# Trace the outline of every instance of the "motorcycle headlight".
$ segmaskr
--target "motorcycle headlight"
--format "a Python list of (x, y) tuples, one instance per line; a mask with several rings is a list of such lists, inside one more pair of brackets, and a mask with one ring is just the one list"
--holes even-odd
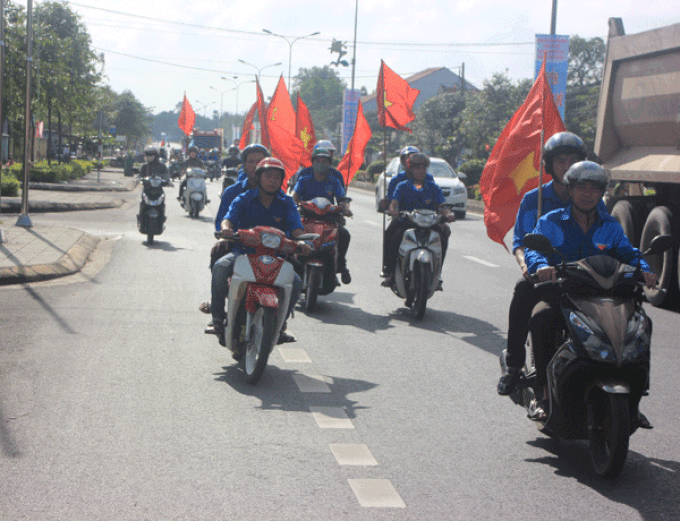
[(428, 242), (428, 246), (432, 246), (439, 245), (441, 241), (441, 239), (439, 233), (430, 233), (429, 241)]
[(572, 330), (590, 356), (597, 360), (609, 362), (616, 362), (616, 356), (611, 345), (604, 340), (605, 336), (604, 332), (593, 322), (588, 320), (581, 314), (572, 310), (569, 316), (569, 320), (572, 325)]
[(278, 249), (281, 243), (281, 237), (277, 235), (269, 233), (263, 233), (260, 238), (263, 246), (267, 248), (274, 249)]
[(646, 355), (649, 349), (650, 342), (649, 333), (648, 320), (645, 315), (638, 313), (634, 313), (629, 320), (626, 335), (624, 348), (622, 354), (623, 360), (627, 362), (633, 362)]
[(149, 180), (149, 184), (153, 187), (156, 188), (160, 187), (162, 183), (162, 179), (158, 177), (154, 177)]

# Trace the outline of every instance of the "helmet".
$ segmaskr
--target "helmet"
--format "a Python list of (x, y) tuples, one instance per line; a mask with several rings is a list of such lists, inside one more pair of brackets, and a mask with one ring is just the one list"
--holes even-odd
[(321, 140), (316, 142), (313, 148), (314, 150), (317, 148), (322, 148), (326, 149), (330, 152), (332, 156), (336, 149), (332, 142), (328, 140)]
[(285, 176), (285, 168), (283, 164), (279, 159), (272, 157), (266, 157), (258, 163), (255, 172), (256, 177), (259, 179), (262, 173), (266, 170), (274, 169), (280, 171), (282, 180)]
[(415, 153), (419, 153), (420, 152), (418, 148), (414, 146), (405, 146), (400, 152), (400, 160), (402, 160), (403, 162), (404, 157)]
[(330, 161), (332, 154), (328, 149), (320, 147), (315, 146), (312, 152), (312, 160), (317, 157), (325, 157), (329, 159)]
[(424, 164), (426, 167), (430, 165), (430, 159), (424, 153), (416, 152), (418, 153), (413, 153), (408, 156), (407, 162), (409, 169), (414, 165)]
[(228, 150), (228, 153), (231, 155), (235, 152), (237, 155), (240, 151), (237, 145), (231, 145)]
[(545, 165), (545, 171), (552, 176), (553, 172), (553, 160), (556, 155), (568, 153), (572, 153), (578, 155), (580, 161), (586, 160), (587, 154), (585, 145), (581, 138), (570, 132), (559, 132), (550, 137), (544, 144), (543, 154), (543, 158)]
[(564, 179), (565, 184), (572, 187), (580, 183), (591, 182), (603, 190), (605, 189), (608, 183), (608, 178), (604, 169), (597, 163), (590, 161), (581, 161), (572, 165), (565, 174)]
[(159, 152), (157, 148), (152, 146), (146, 146), (144, 150), (144, 155), (154, 155), (157, 159), (159, 156)]
[(212, 154), (217, 154), (219, 152), (218, 148), (215, 147), (210, 150), (211, 155)]
[(187, 153), (189, 153), (189, 154), (193, 152), (196, 153), (198, 153), (198, 147), (197, 147), (193, 145), (188, 148)]
[(265, 157), (269, 157), (269, 152), (266, 147), (260, 144), (252, 144), (245, 147), (241, 152), (241, 161), (245, 164), (247, 161), (247, 156), (253, 152), (259, 152), (265, 155)]

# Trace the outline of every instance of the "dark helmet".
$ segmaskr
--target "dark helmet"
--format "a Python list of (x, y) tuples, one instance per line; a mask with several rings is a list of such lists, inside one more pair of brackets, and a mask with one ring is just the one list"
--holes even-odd
[(210, 150), (211, 155), (212, 154), (218, 154), (219, 152), (218, 148), (215, 147)]
[(247, 160), (248, 155), (254, 152), (259, 152), (265, 155), (265, 157), (269, 157), (269, 152), (266, 147), (260, 144), (252, 144), (245, 147), (241, 152), (241, 161), (245, 164)]
[(591, 182), (597, 186), (604, 191), (608, 183), (608, 178), (604, 169), (597, 163), (590, 161), (581, 161), (572, 165), (565, 174), (564, 179), (565, 184), (572, 187), (580, 183)]
[(548, 174), (553, 175), (553, 161), (554, 157), (560, 154), (576, 154), (581, 162), (586, 159), (587, 153), (585, 145), (581, 138), (570, 132), (559, 132), (550, 137), (544, 144), (543, 153), (543, 158), (545, 165), (545, 170)]
[(410, 168), (415, 165), (425, 165), (426, 167), (430, 165), (430, 161), (429, 157), (422, 153), (418, 152), (417, 153), (413, 153), (408, 156), (407, 163), (408, 167)]
[(325, 157), (329, 159), (329, 161), (332, 157), (332, 154), (328, 149), (320, 147), (315, 146), (313, 150), (311, 155), (312, 159), (313, 160), (318, 157)]
[(240, 153), (240, 151), (237, 145), (231, 145), (228, 150), (229, 155), (232, 155)]
[(153, 146), (146, 146), (144, 150), (144, 154), (145, 156), (152, 155), (156, 158), (160, 157), (159, 156), (159, 152), (157, 148)]
[(282, 182), (285, 177), (285, 168), (283, 164), (279, 159), (272, 157), (266, 157), (258, 163), (256, 168), (255, 173), (258, 183), (262, 173), (266, 170), (270, 170), (271, 169), (280, 171)]
[(193, 145), (188, 148), (187, 153), (189, 154), (193, 152), (198, 154), (198, 147), (194, 145)]

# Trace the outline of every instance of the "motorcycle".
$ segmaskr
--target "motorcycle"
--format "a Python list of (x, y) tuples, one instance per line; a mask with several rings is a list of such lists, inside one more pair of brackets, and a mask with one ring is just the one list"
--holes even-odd
[(219, 178), (221, 173), (221, 169), (218, 161), (214, 160), (215, 159), (211, 159), (206, 161), (207, 171), (207, 178), (208, 176), (212, 182), (215, 178)]
[[(314, 250), (310, 256), (298, 256), (297, 260), (301, 265), (302, 291), (305, 295), (305, 310), (312, 313), (316, 305), (318, 295), (328, 295), (338, 286), (336, 275), (337, 270), (338, 250), (337, 246), (339, 225), (344, 223), (343, 208), (340, 204), (334, 206), (327, 198), (318, 197), (311, 200), (299, 202), (298, 208), (304, 228), (307, 233), (314, 233), (318, 235), (312, 246)], [(339, 199), (339, 203), (346, 203), (352, 200), (348, 196)]]
[(428, 300), (439, 288), (443, 257), (441, 238), (435, 226), (446, 221), (447, 217), (432, 210), (426, 209), (417, 209), (410, 212), (400, 212), (400, 218), (409, 220), (415, 226), (404, 232), (399, 248), (393, 280), (391, 287), (392, 291), (400, 297), (405, 299), (405, 305), (413, 310), (415, 318), (420, 319), (424, 316)]
[(176, 159), (172, 159), (168, 168), (169, 176), (170, 174), (171, 179), (179, 179), (181, 176), (181, 169), (179, 164)]
[(153, 244), (154, 236), (162, 234), (166, 218), (165, 213), (165, 197), (163, 186), (168, 186), (170, 183), (155, 175), (142, 179), (143, 187), (139, 211), (137, 215), (137, 223), (139, 232), (147, 235), (147, 244)]
[[(638, 405), (642, 396), (648, 394), (652, 322), (642, 308), (643, 295), (639, 264), (635, 267), (624, 264), (610, 256), (599, 255), (568, 263), (563, 260), (557, 267), (557, 289), (560, 293), (560, 310), (565, 322), (564, 329), (556, 332), (557, 350), (547, 366), (548, 402), (545, 421), (536, 421), (539, 431), (559, 438), (588, 440), (591, 464), (594, 471), (600, 477), (614, 479), (622, 469), (628, 453), (629, 438), (639, 427)], [(510, 395), (514, 403), (525, 407), (530, 418), (535, 417), (536, 369), (533, 360), (530, 323), (530, 337), (527, 344), (528, 362), (521, 371), (519, 383)], [(527, 247), (543, 253), (560, 255), (543, 235), (528, 234), (523, 242)], [(643, 255), (657, 255), (672, 246), (672, 237), (657, 236)], [(507, 370), (506, 350), (501, 356), (501, 370)]]
[[(270, 354), (279, 337), (280, 332), (285, 321), (291, 298), (294, 278), (294, 267), (285, 258), (297, 251), (297, 243), (287, 238), (284, 232), (275, 228), (263, 226), (258, 226), (249, 230), (240, 230), (228, 240), (240, 242), (244, 247), (255, 248), (255, 253), (238, 256), (235, 262), (228, 295), (228, 318), (225, 330), (225, 342), (232, 355), (241, 365), (248, 383), (255, 385), (262, 376)], [(316, 237), (311, 234), (303, 234), (299, 240), (312, 240)]]
[(190, 217), (198, 217), (200, 213), (208, 202), (207, 197), (207, 191), (205, 178), (206, 174), (205, 170), (198, 168), (190, 168), (186, 170), (187, 183), (181, 202), (182, 207), (189, 213)]
[(238, 168), (222, 168), (223, 175), (222, 184), (222, 194), (225, 189), (234, 184), (235, 184), (238, 176)]

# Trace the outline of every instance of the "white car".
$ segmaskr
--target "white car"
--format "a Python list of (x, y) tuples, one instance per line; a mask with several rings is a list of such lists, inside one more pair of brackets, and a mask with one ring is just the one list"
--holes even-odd
[[(467, 207), (467, 190), (459, 176), (447, 162), (440, 158), (430, 157), (431, 162), (427, 172), (432, 175), (436, 183), (442, 190), (445, 200), (445, 204), (451, 204), (457, 218), (465, 218)], [(378, 207), (379, 201), (383, 198), (390, 180), (398, 171), (400, 165), (399, 158), (395, 157), (389, 162), (386, 171), (379, 176), (375, 189), (376, 201), (376, 210)], [(464, 177), (461, 173), (460, 177)]]

